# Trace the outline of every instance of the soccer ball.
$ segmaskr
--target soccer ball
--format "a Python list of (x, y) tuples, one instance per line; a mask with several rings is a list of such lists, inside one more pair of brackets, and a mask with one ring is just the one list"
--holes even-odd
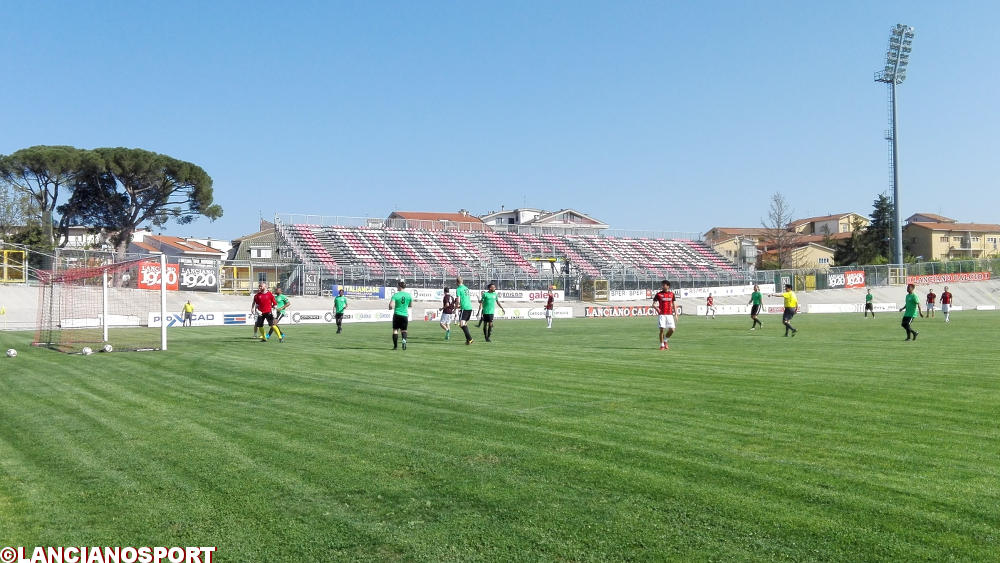
[(113, 349), (112, 345), (108, 344), (106, 344), (102, 349), (103, 352), (108, 353), (109, 353), (113, 351)]
[(93, 350), (89, 347), (83, 347), (81, 351), (83, 355), (90, 356), (93, 352)]
[(16, 357), (18, 352), (14, 349), (8, 349), (6, 352), (6, 356), (12, 358)]

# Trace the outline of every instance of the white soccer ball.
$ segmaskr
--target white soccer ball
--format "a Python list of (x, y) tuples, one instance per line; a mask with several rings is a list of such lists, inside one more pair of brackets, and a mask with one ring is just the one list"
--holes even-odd
[(83, 355), (87, 355), (88, 356), (92, 354), (93, 350), (89, 347), (83, 347), (81, 351)]
[(108, 344), (106, 344), (102, 349), (103, 352), (109, 353), (113, 351), (113, 349), (112, 345)]
[(16, 357), (18, 352), (14, 349), (8, 349), (6, 352), (6, 356), (12, 358)]

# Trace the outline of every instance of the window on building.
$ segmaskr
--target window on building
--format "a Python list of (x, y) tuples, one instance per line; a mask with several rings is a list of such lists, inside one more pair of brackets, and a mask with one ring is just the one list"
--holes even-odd
[(996, 237), (987, 237), (986, 239), (988, 243), (996, 243), (998, 242), (998, 238)]
[(258, 277), (257, 281), (260, 283), (266, 283), (267, 281), (266, 272), (258, 272)]
[(848, 232), (850, 228), (851, 227), (847, 224), (841, 224), (841, 232)]
[(272, 257), (272, 249), (269, 247), (251, 247), (250, 252), (251, 258), (268, 259)]
[(508, 218), (507, 219), (507, 223), (510, 224), (515, 224), (515, 219), (514, 217), (510, 217)]
[(941, 237), (940, 238), (940, 242), (945, 243), (949, 242), (949, 237), (947, 236), (943, 236)]
[(971, 239), (972, 243), (976, 243), (980, 242), (981, 238), (982, 237), (976, 236), (971, 237)]
[(952, 239), (952, 241), (957, 242), (961, 242), (962, 238), (961, 236), (953, 236)]
[(829, 264), (830, 259), (828, 258), (819, 258), (818, 261), (819, 264)]

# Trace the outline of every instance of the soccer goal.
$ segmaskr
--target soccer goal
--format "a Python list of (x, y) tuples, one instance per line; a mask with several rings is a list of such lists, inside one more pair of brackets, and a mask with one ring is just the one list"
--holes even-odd
[(69, 353), (81, 353), (87, 348), (94, 352), (105, 350), (167, 350), (167, 324), (158, 321), (166, 317), (166, 295), (168, 279), (172, 271), (167, 269), (165, 255), (158, 258), (150, 258), (107, 264), (96, 264), (89, 260), (55, 259), (52, 270), (39, 273), (40, 289), (37, 331), (34, 344)]

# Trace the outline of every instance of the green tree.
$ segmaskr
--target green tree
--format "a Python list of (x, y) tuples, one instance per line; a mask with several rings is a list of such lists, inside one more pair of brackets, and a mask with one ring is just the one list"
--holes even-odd
[(55, 235), (53, 227), (53, 215), (59, 203), (61, 189), (71, 189), (87, 152), (70, 146), (33, 146), (0, 158), (0, 183), (30, 197), (38, 214), (37, 221), (41, 226), (50, 246), (55, 245)]
[[(893, 203), (886, 194), (879, 194), (873, 204), (873, 210), (870, 216), (871, 222), (865, 230), (865, 252), (862, 256), (865, 264), (888, 263), (892, 256), (892, 244), (894, 209)], [(879, 256), (882, 260), (878, 263)]]
[(98, 232), (103, 229), (110, 231), (112, 241), (117, 240), (117, 234), (123, 226), (127, 224), (127, 215), (128, 196), (118, 192), (114, 178), (99, 165), (94, 163), (78, 176), (72, 195), (67, 203), (56, 208), (60, 216), (59, 225), (59, 233), (62, 245), (66, 244), (70, 227), (88, 227), (89, 232)]
[(865, 253), (865, 230), (866, 226), (863, 220), (855, 217), (852, 223), (851, 237), (843, 241), (838, 245), (833, 247), (835, 250), (834, 260), (836, 265), (840, 266), (844, 265), (859, 264), (861, 256)]
[(16, 231), (33, 223), (37, 224), (38, 212), (30, 196), (16, 190), (10, 185), (0, 182), (0, 238), (8, 237)]
[(835, 258), (836, 265), (846, 265), (855, 264), (868, 265), (887, 264), (891, 258), (894, 208), (890, 199), (884, 194), (879, 194), (873, 204), (873, 210), (870, 216), (870, 223), (864, 227), (859, 220), (853, 224), (852, 236), (836, 249)]
[(101, 225), (114, 231), (111, 241), (119, 255), (124, 254), (136, 229), (145, 224), (162, 227), (172, 219), (179, 224), (188, 224), (200, 215), (214, 220), (222, 216), (223, 209), (213, 201), (212, 178), (197, 165), (160, 154), (140, 149), (118, 148), (99, 148), (92, 151), (96, 158), (75, 183), (73, 197), (63, 209), (67, 224)]

